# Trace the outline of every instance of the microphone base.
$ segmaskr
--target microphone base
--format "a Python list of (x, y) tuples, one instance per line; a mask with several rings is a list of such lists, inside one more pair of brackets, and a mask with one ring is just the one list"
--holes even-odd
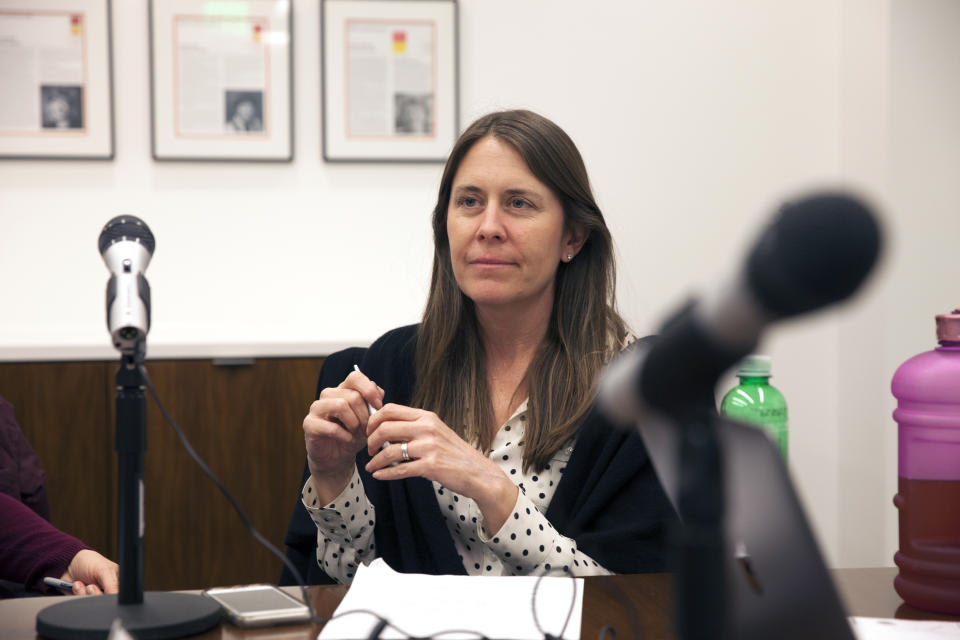
[(197, 634), (218, 625), (223, 614), (220, 605), (209, 597), (193, 594), (157, 592), (144, 592), (142, 603), (119, 605), (117, 595), (78, 597), (45, 608), (37, 614), (36, 627), (38, 635), (53, 640), (91, 640), (108, 638), (114, 620), (119, 618), (125, 630), (139, 640), (174, 638)]

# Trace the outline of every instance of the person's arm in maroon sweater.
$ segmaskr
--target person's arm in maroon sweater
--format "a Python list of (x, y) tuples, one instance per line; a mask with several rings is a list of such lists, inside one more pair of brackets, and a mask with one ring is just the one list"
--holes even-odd
[(58, 530), (22, 503), (4, 494), (0, 494), (0, 578), (24, 584), (28, 590), (52, 592), (43, 582), (44, 577), (60, 578), (74, 583), (74, 593), (117, 592), (117, 565), (89, 549), (79, 540)]
[(36, 454), (25, 436), (16, 420), (13, 406), (0, 395), (0, 492), (18, 499), (46, 520), (50, 519), (45, 473)]

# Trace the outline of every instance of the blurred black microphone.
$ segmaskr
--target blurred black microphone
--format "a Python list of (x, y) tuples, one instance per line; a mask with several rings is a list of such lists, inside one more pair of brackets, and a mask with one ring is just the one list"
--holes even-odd
[(816, 195), (784, 204), (760, 236), (736, 277), (701, 301), (690, 302), (664, 324), (657, 339), (616, 359), (604, 372), (600, 385), (600, 405), (609, 418), (626, 425), (635, 422), (650, 408), (666, 413), (676, 413), (712, 395), (717, 381), (724, 372), (753, 351), (768, 323), (819, 309), (850, 297), (867, 277), (877, 260), (882, 242), (880, 225), (867, 205), (852, 196), (834, 193)]
[(147, 225), (136, 216), (122, 215), (109, 220), (103, 229), (98, 240), (99, 250), (111, 275), (107, 284), (106, 299), (107, 324), (114, 346), (124, 353), (131, 354), (144, 347), (143, 343), (150, 327), (150, 287), (143, 274), (151, 259), (155, 246), (155, 239)]

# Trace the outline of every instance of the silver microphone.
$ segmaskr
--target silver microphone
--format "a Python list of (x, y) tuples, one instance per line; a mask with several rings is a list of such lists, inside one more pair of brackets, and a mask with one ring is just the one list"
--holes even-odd
[(110, 220), (101, 231), (98, 243), (100, 252), (111, 276), (107, 283), (106, 300), (106, 312), (107, 324), (114, 346), (124, 354), (133, 354), (144, 348), (144, 341), (149, 330), (151, 310), (149, 284), (143, 274), (148, 266), (155, 248), (155, 239), (148, 226), (136, 216), (122, 215)]

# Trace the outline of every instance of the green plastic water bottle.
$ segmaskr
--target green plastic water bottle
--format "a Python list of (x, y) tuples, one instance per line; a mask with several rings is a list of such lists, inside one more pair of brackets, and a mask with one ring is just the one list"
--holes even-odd
[(721, 414), (731, 418), (763, 427), (768, 431), (776, 444), (785, 462), (788, 456), (788, 418), (786, 402), (781, 392), (769, 384), (771, 373), (771, 357), (762, 355), (749, 355), (738, 364), (737, 373), (740, 379), (740, 384), (729, 391), (724, 397), (721, 404)]

